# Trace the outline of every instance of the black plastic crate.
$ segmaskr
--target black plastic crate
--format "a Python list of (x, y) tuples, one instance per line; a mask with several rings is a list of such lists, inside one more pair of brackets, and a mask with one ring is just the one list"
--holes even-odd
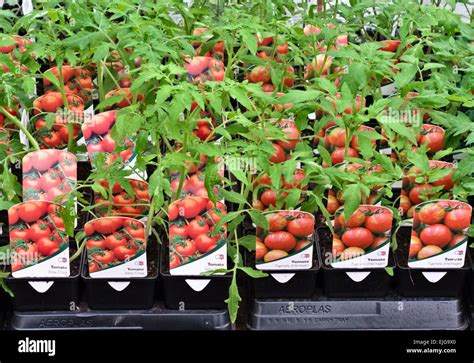
[(124, 278), (91, 278), (88, 273), (87, 256), (85, 252), (81, 270), (81, 275), (85, 285), (85, 301), (91, 309), (105, 309), (109, 310), (124, 309), (148, 309), (152, 307), (155, 299), (156, 283), (158, 278), (159, 250), (156, 240), (150, 240), (147, 247), (147, 253), (148, 275), (144, 277), (126, 279)]
[[(299, 270), (259, 270), (268, 274), (268, 277), (254, 278), (246, 275), (248, 291), (250, 296), (258, 299), (273, 298), (308, 298), (314, 295), (316, 287), (316, 278), (321, 266), (319, 255), (314, 246), (313, 257), (313, 265), (311, 269)], [(246, 265), (255, 268), (255, 253), (246, 252), (245, 257)]]
[[(160, 275), (162, 282), (165, 307), (172, 309), (186, 310), (195, 309), (225, 309), (227, 305), (225, 302), (228, 296), (228, 292), (232, 279), (232, 275), (228, 274), (223, 275), (201, 276), (182, 276), (172, 275), (169, 273), (168, 256), (168, 248), (162, 248), (162, 255), (160, 267)], [(194, 288), (190, 285), (195, 285)]]
[[(385, 268), (361, 269), (348, 269), (334, 268), (328, 264), (322, 256), (326, 256), (326, 253), (331, 253), (332, 247), (332, 235), (329, 228), (325, 227), (317, 228), (316, 239), (321, 255), (324, 294), (328, 297), (352, 298), (353, 297), (382, 297), (388, 294), (392, 281), (391, 277)], [(389, 255), (388, 267), (395, 267), (393, 256)]]
[[(472, 272), (472, 261), (468, 252), (464, 267), (455, 269), (437, 269), (409, 268), (407, 264), (408, 252), (411, 233), (411, 228), (407, 227), (402, 227), (397, 234), (397, 239), (398, 247), (395, 256), (397, 268), (396, 272), (397, 280), (397, 288), (400, 295), (408, 297), (456, 297), (463, 296), (465, 292), (467, 284), (466, 280), (469, 272)], [(433, 282), (428, 281), (429, 277)]]
[[(81, 289), (80, 268), (80, 257), (71, 263), (71, 276), (59, 278), (14, 278), (11, 276), (7, 277), (7, 284), (12, 291), (14, 295), (12, 299), (13, 309), (17, 311), (40, 311), (63, 310), (74, 310), (78, 307), (79, 303)], [(36, 284), (36, 288), (32, 286)]]

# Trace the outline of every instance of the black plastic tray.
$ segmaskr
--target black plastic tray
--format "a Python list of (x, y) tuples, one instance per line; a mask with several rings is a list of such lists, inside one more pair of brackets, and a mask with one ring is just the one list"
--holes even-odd
[[(162, 283), (165, 306), (170, 309), (178, 309), (182, 311), (192, 309), (225, 309), (227, 305), (225, 302), (228, 296), (228, 292), (232, 278), (231, 274), (206, 276), (184, 276), (170, 275), (169, 268), (165, 265), (168, 260), (165, 255), (169, 249), (162, 248), (160, 268), (160, 278)], [(190, 280), (209, 280), (208, 284), (201, 290), (197, 291), (192, 288), (188, 282)]]
[[(316, 239), (322, 263), (322, 270), (324, 294), (329, 297), (345, 297), (349, 298), (360, 297), (382, 297), (388, 294), (390, 288), (392, 279), (385, 268), (363, 269), (346, 269), (334, 268), (326, 263), (322, 257), (330, 246), (322, 245), (320, 235), (326, 231), (330, 230), (326, 227), (317, 228)], [(348, 275), (352, 273), (368, 274), (366, 277), (359, 281), (354, 280)], [(390, 252), (388, 264), (388, 267), (395, 268), (395, 263), (392, 255)]]
[[(81, 275), (85, 285), (85, 300), (91, 309), (148, 309), (153, 307), (158, 275), (159, 257), (159, 251), (157, 242), (153, 240), (148, 243), (147, 252), (147, 259), (149, 265), (152, 261), (156, 261), (156, 271), (146, 277), (125, 279), (117, 278), (91, 278), (88, 273), (87, 258), (86, 253), (84, 256), (81, 271)], [(115, 283), (129, 283), (123, 290), (119, 291), (111, 286)]]
[(226, 310), (193, 310), (179, 311), (166, 309), (162, 303), (156, 303), (150, 309), (142, 310), (91, 310), (83, 303), (78, 311), (54, 311), (42, 313), (32, 312), (14, 312), (11, 317), (10, 329), (15, 330), (95, 330), (99, 329), (118, 330), (231, 330), (232, 326)]
[(391, 293), (383, 298), (343, 299), (333, 299), (322, 296), (311, 299), (297, 300), (254, 300), (249, 311), (247, 327), (252, 330), (464, 330), (469, 326), (470, 315), (464, 302), (458, 298), (405, 298)]
[[(321, 265), (318, 254), (315, 247), (313, 254), (314, 260), (312, 268), (303, 270), (260, 270), (267, 273), (268, 277), (257, 278), (253, 278), (247, 275), (246, 278), (249, 295), (258, 298), (308, 298), (314, 295), (316, 287), (316, 279)], [(255, 254), (247, 251), (245, 255), (246, 266), (250, 266), (255, 268)], [(274, 276), (290, 278), (285, 282), (279, 282)]]
[[(453, 297), (464, 296), (466, 291), (468, 274), (472, 271), (472, 264), (469, 252), (466, 256), (466, 261), (464, 267), (456, 269), (433, 269), (411, 268), (401, 262), (404, 256), (408, 255), (409, 240), (407, 241), (408, 235), (410, 237), (411, 229), (407, 227), (401, 227), (397, 236), (402, 236), (402, 238), (397, 238), (398, 244), (398, 248), (395, 254), (396, 266), (397, 288), (400, 295), (410, 297), (435, 297), (440, 296)], [(437, 282), (430, 282), (426, 277), (426, 273), (445, 273)]]

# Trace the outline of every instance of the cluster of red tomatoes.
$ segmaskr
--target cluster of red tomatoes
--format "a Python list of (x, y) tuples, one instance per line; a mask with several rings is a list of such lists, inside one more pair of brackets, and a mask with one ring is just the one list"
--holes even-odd
[(294, 211), (279, 211), (267, 213), (266, 217), (269, 227), (268, 231), (257, 226), (256, 249), (256, 263), (269, 262), (284, 258), (290, 255), (300, 251), (312, 245), (314, 238), (315, 221), (313, 216), (309, 213)]
[[(359, 157), (358, 149), (359, 150), (358, 136), (352, 136), (351, 140), (347, 149), (345, 148), (347, 136), (345, 128), (334, 126), (329, 128), (325, 130), (324, 144), (325, 148), (330, 152), (331, 156), (331, 161), (333, 165), (339, 164), (343, 162), (345, 157), (351, 157), (355, 158)], [(363, 125), (359, 127), (358, 131), (374, 131), (373, 129), (367, 126)], [(375, 140), (371, 140), (372, 143), (375, 144)], [(329, 166), (324, 163), (323, 166)]]
[[(273, 37), (267, 37), (260, 40), (257, 36), (258, 44), (257, 56), (262, 59), (267, 59), (282, 63), (284, 58), (288, 53), (288, 43), (281, 41), (277, 38)], [(246, 78), (249, 82), (254, 83), (262, 82), (262, 89), (266, 92), (273, 92), (278, 85), (274, 85), (272, 82), (272, 66), (269, 61), (267, 64), (261, 65), (252, 65), (247, 68)], [(294, 75), (294, 70), (292, 66), (288, 65), (283, 72), (283, 77), (282, 81), (284, 86), (292, 88), (295, 82)]]
[[(0, 135), (2, 135), (0, 138), (0, 144), (6, 144), (7, 146), (7, 150), (10, 150), (9, 149), (8, 145), (10, 140), (11, 134), (11, 130), (16, 129), (16, 127), (6, 119), (6, 116), (0, 113)], [(18, 111), (15, 109), (10, 109), (6, 108), (6, 111), (14, 117), (18, 117)]]
[(217, 59), (209, 56), (195, 56), (185, 58), (185, 68), (187, 71), (187, 75), (190, 81), (198, 83), (209, 81), (223, 81), (225, 76), (225, 69), (223, 61)]
[(188, 197), (171, 203), (168, 208), (169, 224), (169, 248), (170, 270), (183, 264), (194, 260), (224, 244), (227, 236), (226, 224), (217, 232), (213, 230), (217, 224), (226, 213), (226, 207), (223, 203), (219, 202), (214, 203), (207, 198), (197, 197)]
[[(282, 175), (281, 180), (281, 195), (276, 191), (271, 188), (272, 182), (270, 176), (264, 175), (254, 181), (254, 189), (257, 193), (253, 201), (253, 208), (264, 211), (273, 206), (274, 208), (277, 204), (277, 201), (279, 197), (283, 199), (288, 195), (288, 190), (295, 188), (303, 190), (306, 190), (308, 186), (304, 183), (305, 175), (304, 170), (300, 169), (296, 169), (290, 182), (286, 181)], [(281, 208), (285, 208), (284, 203)]]
[[(15, 51), (18, 50), (22, 53), (26, 51), (26, 46), (32, 42), (32, 40), (18, 35), (11, 36), (2, 36), (0, 39), (4, 44), (11, 43), (7, 45), (0, 46), (0, 53), (8, 54), (11, 60), (17, 65), (25, 72), (28, 72), (28, 68), (25, 65), (20, 63), (19, 58), (15, 55)], [(0, 65), (5, 72), (9, 72), (9, 68), (4, 64), (0, 62)]]
[[(331, 69), (333, 57), (325, 53), (329, 50), (336, 49), (348, 45), (348, 39), (347, 35), (339, 35), (336, 39), (334, 44), (330, 45), (324, 43), (324, 40), (317, 41), (315, 38), (319, 36), (324, 28), (322, 29), (316, 26), (308, 24), (304, 28), (304, 34), (310, 38), (314, 39), (314, 44), (309, 44), (309, 51), (313, 54), (315, 49), (319, 53), (313, 58), (311, 62), (306, 68), (304, 78), (308, 79), (316, 77), (326, 78), (329, 73), (341, 75), (343, 70), (338, 67), (333, 67), (332, 72)], [(335, 28), (335, 24), (330, 23), (326, 24), (326, 28)], [(335, 81), (336, 87), (339, 83), (339, 77)]]
[(23, 53), (26, 49), (26, 45), (32, 43), (32, 40), (27, 38), (22, 37), (18, 35), (14, 35), (10, 37), (6, 37), (5, 36), (1, 38), (2, 42), (5, 42), (9, 38), (11, 44), (2, 46), (0, 46), (0, 53), (4, 53), (5, 54), (7, 53), (12, 55), (14, 49), (19, 49)]
[[(203, 55), (207, 56), (222, 60), (224, 59), (225, 48), (225, 44), (224, 41), (217, 41), (213, 46), (213, 48)], [(193, 36), (206, 36), (206, 31), (207, 33), (209, 29), (204, 27), (198, 27), (194, 29), (193, 30)], [(200, 54), (201, 53), (201, 49), (200, 48), (202, 44), (202, 42), (198, 41), (194, 41), (192, 44), (193, 46), (196, 50), (196, 54)]]
[[(409, 169), (405, 174), (406, 176), (403, 180), (399, 206), (402, 212), (405, 217), (412, 218), (414, 214), (414, 209), (416, 205), (432, 198), (439, 192), (450, 192), (454, 186), (454, 183), (452, 179), (454, 171), (455, 164), (439, 161), (430, 160), (429, 164), (430, 170), (436, 169), (443, 170), (448, 170), (448, 173), (432, 181), (428, 176), (423, 176), (423, 171), (414, 166)], [(417, 182), (416, 179), (420, 177), (425, 180), (421, 182)]]
[(127, 161), (132, 157), (134, 149), (134, 143), (128, 138), (124, 139), (123, 144), (128, 147), (119, 153), (113, 153), (116, 147), (116, 141), (111, 137), (110, 131), (115, 123), (117, 114), (117, 110), (113, 110), (100, 113), (93, 116), (90, 120), (86, 119), (82, 126), (82, 132), (86, 143), (89, 156), (93, 161), (97, 153), (104, 152), (109, 153), (109, 161), (111, 162), (120, 156), (125, 163)]
[[(392, 152), (391, 157), (392, 161), (397, 162), (399, 155), (402, 161), (406, 161), (409, 154), (415, 152), (422, 146), (426, 146), (427, 152), (427, 156), (430, 158), (437, 152), (442, 150), (444, 146), (445, 140), (445, 133), (444, 129), (438, 126), (429, 124), (421, 124), (420, 131), (415, 133), (414, 137), (416, 140), (416, 144), (414, 145), (409, 142), (409, 146), (405, 147), (398, 155), (394, 152)], [(383, 140), (381, 141), (384, 143), (386, 142)], [(395, 142), (397, 139), (395, 137)], [(381, 133), (384, 135), (384, 132)]]
[[(133, 194), (131, 195), (126, 191), (116, 182), (112, 188), (111, 204), (108, 199), (104, 199), (100, 194), (96, 194), (95, 197), (94, 204), (96, 204), (96, 211), (98, 215), (103, 216), (110, 215), (110, 214), (123, 216), (138, 217), (146, 215), (149, 207), (150, 199), (148, 188), (148, 183), (138, 180), (130, 179), (130, 185), (133, 190)], [(109, 191), (109, 183), (105, 180), (101, 180), (100, 184)]]
[[(92, 72), (85, 67), (74, 67), (70, 65), (62, 65), (62, 76), (66, 93), (79, 96), (85, 103), (90, 102), (92, 98), (92, 90), (93, 86), (92, 77)], [(44, 94), (60, 91), (47, 78), (43, 78)], [(59, 68), (53, 67), (45, 72), (49, 72), (60, 81)]]
[[(370, 174), (383, 172), (382, 166), (378, 165), (367, 167), (366, 166), (351, 162), (345, 162), (341, 164), (335, 166), (339, 168), (339, 169), (348, 173), (358, 175), (361, 180), (364, 179), (364, 175), (370, 175)], [(329, 214), (333, 215), (340, 206), (344, 205), (344, 201), (342, 198), (343, 191), (339, 190), (329, 190), (328, 193), (327, 203), (326, 207)], [(375, 186), (371, 188), (371, 194), (366, 198), (365, 194), (361, 190), (361, 200), (363, 200), (363, 204), (367, 204), (371, 205), (375, 204), (379, 201), (381, 196), (378, 192), (382, 186)]]
[(23, 159), (23, 179), (22, 183), (23, 191), (23, 201), (38, 200), (51, 201), (61, 197), (68, 193), (75, 185), (77, 181), (77, 166), (76, 157), (72, 154), (65, 151), (52, 149), (50, 150), (42, 150), (33, 152), (26, 155)]
[(65, 232), (64, 223), (62, 219), (57, 211), (59, 207), (56, 203), (41, 201), (31, 201), (18, 204), (10, 208), (8, 212), (8, 217), (10, 229), (10, 247), (12, 252), (11, 261), (12, 272), (35, 264), (39, 261), (60, 251), (63, 247), (68, 245), (68, 237)]
[[(84, 101), (78, 96), (71, 94), (66, 94), (67, 103), (67, 107), (65, 107), (62, 96), (60, 92), (49, 92), (49, 93), (39, 97), (33, 102), (34, 113), (36, 116), (35, 125), (37, 137), (41, 141), (40, 148), (62, 148), (67, 145), (69, 138), (69, 130), (66, 124), (72, 124), (73, 128), (73, 137), (77, 139), (84, 117)], [(45, 113), (56, 113), (52, 127), (48, 129), (45, 117)]]
[(277, 140), (272, 143), (274, 151), (272, 155), (269, 160), (273, 163), (282, 163), (287, 160), (291, 159), (290, 153), (295, 149), (297, 144), (301, 141), (301, 137), (300, 132), (293, 121), (289, 120), (281, 120), (273, 124), (275, 124), (284, 134), (284, 140)]
[[(109, 106), (108, 109), (115, 108), (122, 108), (130, 106), (132, 104), (134, 97), (132, 93), (130, 92), (130, 88), (126, 88), (115, 89), (109, 92), (105, 95), (105, 99), (110, 98), (116, 96), (119, 98), (118, 96), (122, 96), (123, 97), (112, 106)], [(144, 97), (144, 95), (140, 94), (137, 97), (137, 101), (142, 101)]]
[[(211, 113), (200, 109), (199, 114), (200, 118), (197, 122), (196, 128), (193, 132), (199, 139), (203, 141), (207, 140), (211, 140), (215, 139), (216, 135), (214, 134), (212, 129), (215, 125), (215, 121)], [(198, 107), (199, 107), (197, 102), (193, 101), (191, 105), (191, 113)]]
[(358, 206), (358, 208), (347, 221), (344, 215), (344, 209), (340, 208), (336, 213), (334, 221), (334, 230), (332, 250), (333, 256), (345, 260), (350, 259), (365, 254), (366, 250), (373, 250), (388, 242), (390, 238), (393, 214), (388, 208), (369, 205)]
[(467, 241), (467, 230), (471, 222), (472, 207), (466, 203), (455, 201), (443, 200), (441, 201), (432, 201), (421, 204), (415, 208), (413, 226), (409, 252), (409, 258), (418, 260), (430, 257), (457, 246), (461, 243)]
[(145, 237), (145, 231), (143, 223), (132, 218), (120, 217), (104, 217), (87, 222), (84, 227), (86, 236), (85, 241), (87, 250), (89, 274), (121, 263), (129, 260), (145, 250), (146, 246)]
[[(208, 193), (205, 187), (205, 181), (204, 171), (207, 159), (205, 155), (201, 153), (199, 164), (192, 164), (188, 169), (184, 179), (179, 198), (190, 196), (202, 197), (206, 198), (208, 197)], [(178, 192), (181, 176), (180, 172), (176, 170), (170, 171), (171, 177), (171, 190), (174, 196)], [(223, 163), (221, 168), (218, 169), (218, 175), (222, 178), (224, 175)], [(214, 195), (219, 195), (219, 189), (216, 185), (214, 188)]]

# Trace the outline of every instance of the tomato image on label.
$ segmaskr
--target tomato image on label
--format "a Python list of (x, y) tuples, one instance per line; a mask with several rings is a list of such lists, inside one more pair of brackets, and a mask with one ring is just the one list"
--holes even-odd
[[(334, 166), (341, 171), (349, 173), (355, 177), (355, 180), (361, 180), (365, 179), (366, 175), (373, 175), (377, 177), (383, 173), (382, 169), (379, 164), (375, 166), (367, 164), (368, 165), (363, 165), (352, 162), (346, 162), (341, 163)], [(334, 186), (332, 189), (328, 191), (326, 206), (328, 212), (332, 219), (337, 209), (344, 205), (345, 202), (342, 198), (343, 192)], [(368, 198), (361, 190), (361, 199), (363, 204), (375, 204), (379, 202), (381, 198), (380, 190), (383, 185), (376, 185), (371, 188)]]
[(56, 201), (62, 203), (65, 195), (75, 187), (77, 182), (77, 165), (76, 156), (66, 151), (53, 149), (45, 150), (35, 151), (26, 155), (22, 160), (23, 168), (23, 201), (35, 200)]
[[(221, 249), (227, 242), (227, 227), (224, 223), (217, 231), (216, 229), (219, 222), (227, 213), (225, 205), (220, 202), (213, 203), (208, 197), (197, 197), (189, 196), (185, 198), (177, 200), (169, 205), (168, 210), (168, 214), (169, 226), (168, 231), (169, 245), (169, 266), (171, 274), (176, 273), (177, 269), (181, 271), (184, 267), (189, 266), (190, 274), (197, 274), (214, 269), (210, 264), (201, 266), (197, 264), (202, 259), (212, 255), (216, 251)], [(195, 270), (191, 269), (193, 265), (196, 266)]]
[[(102, 217), (90, 221), (85, 224), (84, 229), (86, 237), (86, 244), (89, 272), (93, 278), (98, 272), (107, 273), (116, 277), (122, 276), (125, 277), (130, 276), (121, 270), (110, 271), (115, 267), (119, 267), (139, 257), (146, 256), (145, 227), (143, 223), (135, 219), (127, 217)], [(142, 272), (146, 275), (146, 269)]]
[(312, 264), (312, 252), (314, 239), (315, 221), (314, 216), (308, 213), (304, 212), (289, 210), (280, 210), (266, 213), (265, 217), (268, 223), (268, 229), (264, 229), (259, 227), (256, 230), (256, 267), (259, 269), (282, 269), (311, 268)]
[[(45, 262), (50, 257), (69, 249), (69, 243), (68, 236), (65, 231), (64, 224), (59, 214), (59, 205), (48, 201), (28, 201), (13, 206), (9, 209), (8, 214), (10, 246), (11, 256), (11, 266), (14, 277), (22, 277), (27, 275), (31, 277), (42, 277), (55, 276), (54, 273), (48, 272), (50, 265), (55, 265), (55, 261), (51, 262)], [(33, 269), (34, 265), (38, 265), (45, 261), (44, 269), (37, 268)]]
[[(401, 195), (399, 203), (399, 208), (402, 212), (404, 218), (413, 218), (414, 209), (419, 204), (429, 200), (443, 198), (450, 198), (454, 186), (453, 175), (455, 170), (455, 164), (436, 160), (429, 160), (429, 169), (424, 171), (414, 166), (405, 170), (402, 185)], [(421, 211), (421, 218), (426, 219), (429, 223), (429, 219), (441, 219), (443, 212), (439, 206), (433, 205)]]
[[(60, 92), (51, 92), (34, 99), (33, 106), (34, 116), (30, 121), (34, 128), (32, 133), (39, 142), (41, 149), (65, 148), (69, 140), (69, 133), (73, 131), (73, 139), (78, 140), (80, 135), (81, 125), (84, 121), (85, 116), (84, 113), (85, 105), (82, 98), (74, 94), (66, 94), (65, 98), (67, 103), (67, 107)], [(52, 125), (48, 127), (47, 119), (54, 114), (54, 119)]]
[[(176, 195), (179, 191), (179, 197), (184, 198), (190, 196), (208, 198), (208, 192), (205, 185), (205, 171), (206, 163), (208, 160), (207, 156), (202, 154), (198, 157), (199, 161), (194, 162), (186, 160), (187, 167), (185, 176), (181, 182), (181, 172), (177, 170), (170, 170), (170, 180), (172, 196)], [(214, 161), (218, 163), (217, 168), (217, 176), (224, 178), (224, 165), (217, 157)], [(218, 185), (214, 185), (212, 189), (214, 195), (220, 198), (220, 188)]]
[[(360, 205), (352, 214), (351, 216), (347, 217), (344, 212), (344, 207), (339, 208), (335, 213), (333, 242), (332, 243), (333, 266), (337, 267), (339, 261), (347, 261), (362, 256), (367, 256), (371, 253), (379, 259), (383, 265), (383, 261), (388, 262), (388, 251), (384, 251), (388, 246), (390, 239), (392, 226), (393, 214), (391, 210), (387, 208), (373, 205)], [(358, 266), (361, 267), (371, 267), (369, 266)], [(361, 261), (361, 264), (366, 263)]]
[[(468, 230), (471, 222), (472, 212), (472, 208), (469, 204), (452, 200), (434, 200), (422, 203), (416, 206), (414, 210), (412, 233), (409, 250), (409, 263), (416, 263), (416, 266), (425, 267), (438, 267), (449, 266), (450, 260), (457, 261), (458, 265), (463, 266), (468, 234)], [(445, 257), (445, 260), (439, 258), (443, 253)], [(431, 260), (436, 266), (429, 265)], [(450, 252), (455, 250), (460, 252)]]
[(92, 118), (85, 120), (82, 126), (82, 132), (84, 136), (87, 147), (88, 154), (90, 159), (93, 160), (97, 157), (99, 153), (106, 153), (105, 163), (109, 164), (120, 158), (123, 163), (131, 162), (131, 161), (135, 155), (135, 145), (134, 141), (136, 134), (129, 135), (118, 142), (112, 138), (110, 132), (117, 120), (117, 110), (111, 110), (94, 115)]
[[(82, 100), (83, 103), (89, 105), (92, 101), (93, 81), (92, 83), (93, 73), (93, 67), (80, 67), (66, 64), (62, 66), (62, 75), (63, 83), (66, 94), (75, 95)], [(44, 93), (47, 95), (53, 93), (59, 93), (59, 91), (55, 85), (46, 77), (43, 78)], [(61, 78), (60, 70), (56, 67), (52, 67), (44, 73), (54, 77), (59, 81)], [(55, 111), (47, 111), (51, 113)]]
[(103, 194), (96, 192), (94, 195), (95, 210), (97, 214), (102, 217), (113, 215), (119, 216), (130, 217), (139, 219), (147, 215), (149, 209), (150, 197), (147, 182), (135, 179), (129, 179), (128, 185), (124, 185), (125, 189), (118, 183), (115, 183), (111, 189), (108, 181), (103, 179), (99, 181), (99, 184), (107, 191)]
[[(295, 208), (305, 200), (304, 195), (301, 195), (296, 201), (296, 205), (292, 205), (287, 207), (286, 198), (291, 190), (295, 189), (303, 191), (308, 189), (308, 182), (303, 169), (296, 169), (291, 177), (291, 179), (287, 180), (281, 175), (280, 187), (273, 189), (272, 179), (266, 174), (254, 178), (253, 199), (253, 208), (263, 211), (268, 211), (273, 209), (288, 208)], [(279, 217), (270, 217), (274, 219)]]

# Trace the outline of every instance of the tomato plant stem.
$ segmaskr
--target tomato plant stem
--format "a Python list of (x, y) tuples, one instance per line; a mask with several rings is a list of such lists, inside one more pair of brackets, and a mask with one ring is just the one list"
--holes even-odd
[(16, 127), (22, 131), (28, 139), (31, 144), (35, 150), (40, 150), (39, 144), (38, 143), (27, 129), (21, 122), (20, 120), (19, 120), (8, 112), (5, 108), (6, 107), (1, 107), (0, 110), (8, 119), (14, 123)]

